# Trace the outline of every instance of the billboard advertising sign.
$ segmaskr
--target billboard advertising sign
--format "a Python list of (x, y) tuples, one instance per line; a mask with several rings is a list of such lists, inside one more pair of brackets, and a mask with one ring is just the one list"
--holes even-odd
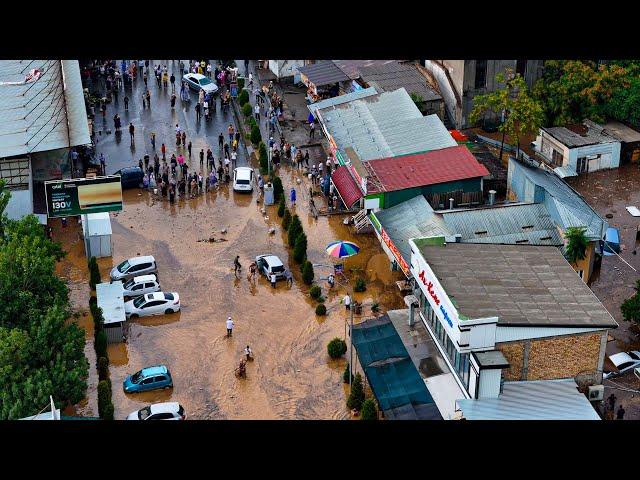
[(88, 179), (55, 180), (45, 182), (45, 187), (48, 217), (53, 218), (122, 210), (123, 203), (120, 176), (107, 176)]

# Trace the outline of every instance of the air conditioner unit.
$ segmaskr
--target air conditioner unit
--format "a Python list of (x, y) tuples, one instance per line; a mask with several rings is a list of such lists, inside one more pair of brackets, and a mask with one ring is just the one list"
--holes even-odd
[(594, 386), (589, 386), (588, 389), (588, 398), (590, 402), (600, 401), (604, 400), (604, 386), (602, 385), (596, 385)]

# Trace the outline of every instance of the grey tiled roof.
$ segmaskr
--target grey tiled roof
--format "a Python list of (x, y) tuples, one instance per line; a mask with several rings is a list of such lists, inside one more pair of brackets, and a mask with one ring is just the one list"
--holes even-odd
[(617, 323), (567, 261), (556, 247), (536, 246), (448, 243), (445, 247), (431, 246), (421, 246), (420, 251), (450, 298), (454, 299), (460, 313), (470, 318), (482, 318), (497, 316), (499, 325), (542, 326), (603, 327), (616, 328)]
[(323, 60), (313, 64), (307, 65), (298, 69), (299, 73), (304, 74), (314, 85), (319, 86), (329, 85), (350, 80), (348, 76), (330, 60)]
[(418, 70), (416, 66), (412, 64), (401, 64), (396, 62), (366, 67), (361, 67), (359, 70), (363, 81), (370, 85), (375, 87), (378, 91), (391, 91), (401, 88), (405, 88), (409, 94), (415, 93), (421, 97), (425, 101), (441, 100), (442, 98), (435, 90), (428, 85), (427, 80)]

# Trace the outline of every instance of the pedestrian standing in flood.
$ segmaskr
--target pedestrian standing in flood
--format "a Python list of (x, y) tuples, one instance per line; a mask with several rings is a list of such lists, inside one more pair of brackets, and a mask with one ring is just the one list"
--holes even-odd
[(624, 419), (625, 411), (622, 404), (620, 404), (616, 413), (616, 420), (622, 420)]
[(224, 137), (222, 132), (221, 131), (218, 137), (218, 140), (219, 148), (222, 149), (224, 145)]
[(161, 146), (161, 151), (163, 160), (166, 161), (166, 147), (164, 143), (162, 143)]
[(131, 141), (131, 145), (135, 145), (134, 144), (135, 128), (132, 122), (130, 122), (129, 129), (130, 137)]
[(187, 146), (187, 147), (189, 158), (191, 158), (192, 154), (192, 143), (190, 140)]
[(241, 271), (242, 266), (241, 265), (239, 259), (241, 257), (237, 256), (236, 257), (234, 261), (234, 273), (237, 275), (238, 272)]
[(125, 95), (124, 100), (123, 98), (124, 104), (125, 111), (128, 111), (129, 97)]
[(271, 273), (270, 276), (270, 280), (272, 288), (276, 289), (276, 281), (277, 283), (276, 275), (275, 273)]
[(170, 103), (172, 109), (176, 108), (175, 107), (176, 100), (176, 96), (174, 92), (171, 96)]
[(196, 116), (196, 120), (199, 121), (201, 120), (201, 108), (200, 103), (196, 103), (195, 108)]
[(286, 270), (285, 273), (287, 284), (287, 286), (292, 287), (293, 283), (293, 276), (290, 270)]
[(170, 81), (172, 89), (172, 91), (175, 95), (175, 77), (173, 73), (173, 71), (170, 77)]
[(227, 338), (228, 336), (228, 338), (232, 336), (233, 326), (234, 328), (234, 323), (231, 317), (232, 316), (229, 316), (226, 322)]
[(205, 154), (204, 152), (204, 149), (202, 148), (199, 153), (200, 164), (202, 167), (203, 163)]
[(296, 204), (296, 192), (295, 188), (292, 187), (290, 193), (290, 199), (292, 206), (295, 206)]

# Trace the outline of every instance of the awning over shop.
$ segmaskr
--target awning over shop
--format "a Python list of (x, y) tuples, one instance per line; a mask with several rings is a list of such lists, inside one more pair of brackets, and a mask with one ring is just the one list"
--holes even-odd
[(368, 320), (353, 327), (353, 343), (368, 381), (381, 409), (387, 418), (398, 419), (441, 419), (438, 409), (410, 357), (401, 339), (388, 316), (388, 314), (378, 318)]
[(337, 67), (333, 61), (329, 60), (325, 60), (317, 62), (317, 63), (298, 68), (299, 73), (306, 78), (317, 87), (332, 85), (339, 82), (350, 81), (350, 78), (341, 70)]
[(347, 167), (343, 166), (339, 166), (334, 172), (331, 177), (331, 180), (335, 186), (343, 202), (348, 209), (352, 208), (354, 204), (360, 200), (364, 195), (349, 172)]

